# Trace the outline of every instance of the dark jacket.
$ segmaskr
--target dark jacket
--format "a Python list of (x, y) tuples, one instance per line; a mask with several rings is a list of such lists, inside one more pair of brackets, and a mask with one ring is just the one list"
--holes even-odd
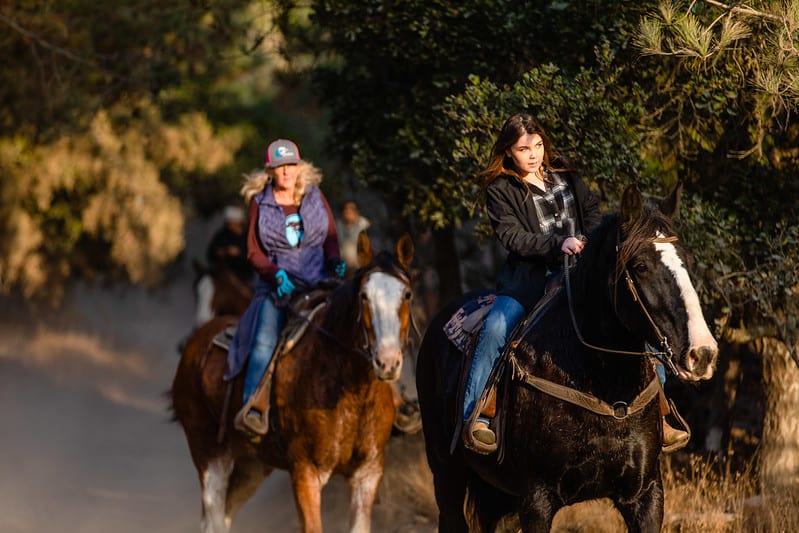
[[(486, 205), (490, 222), (499, 241), (508, 252), (508, 256), (497, 277), (498, 293), (515, 298), (529, 311), (543, 294), (548, 272), (556, 269), (563, 256), (561, 247), (568, 235), (541, 234), (539, 221), (529, 188), (512, 175), (501, 175), (489, 185), (486, 191), (487, 197)], [(587, 235), (601, 222), (601, 216), (597, 200), (577, 173), (571, 170), (557, 173), (565, 179), (570, 188), (576, 204), (577, 222), (575, 233)]]

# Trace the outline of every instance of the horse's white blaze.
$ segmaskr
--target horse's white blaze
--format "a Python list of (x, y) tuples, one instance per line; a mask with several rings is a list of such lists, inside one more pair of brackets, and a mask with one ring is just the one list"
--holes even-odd
[(406, 285), (393, 276), (380, 272), (372, 273), (364, 286), (364, 290), (368, 298), (369, 306), (375, 338), (376, 349), (378, 354), (396, 351), (396, 355), (401, 358), (400, 320), (398, 312), (403, 301), (406, 289)]
[(229, 479), (235, 463), (229, 456), (224, 455), (209, 462), (202, 475), (202, 486), (203, 516), (201, 526), (202, 533), (222, 533), (228, 531), (232, 520), (226, 516), (226, 498)]
[[(690, 277), (682, 261), (678, 255), (675, 246), (671, 243), (655, 243), (655, 249), (660, 252), (661, 261), (673, 275), (680, 290), (681, 295), (686, 308), (688, 319), (689, 347), (708, 346), (717, 349), (717, 344), (707, 325), (702, 312), (698, 296), (691, 282)], [(666, 236), (658, 234), (659, 239)]]

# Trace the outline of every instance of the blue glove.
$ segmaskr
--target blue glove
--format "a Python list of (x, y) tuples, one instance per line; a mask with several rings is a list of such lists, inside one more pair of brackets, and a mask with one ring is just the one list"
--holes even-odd
[(343, 259), (331, 259), (327, 264), (327, 269), (334, 274), (342, 279), (347, 272), (347, 263), (345, 263)]
[(281, 298), (289, 296), (295, 290), (295, 286), (288, 276), (288, 274), (282, 269), (276, 273), (275, 278), (278, 284), (276, 291), (278, 297)]

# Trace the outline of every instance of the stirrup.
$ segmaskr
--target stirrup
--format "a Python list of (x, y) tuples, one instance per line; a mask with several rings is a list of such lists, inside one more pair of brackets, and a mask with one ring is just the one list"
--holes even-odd
[[(680, 450), (687, 446), (691, 436), (691, 431), (690, 427), (681, 415), (677, 412), (676, 407), (672, 400), (668, 398), (669, 409), (670, 413), (674, 418), (678, 424), (677, 427), (669, 425), (667, 421), (665, 417), (663, 417), (661, 423), (664, 425), (668, 425), (673, 431), (683, 433), (683, 435), (666, 446), (665, 439), (665, 435), (662, 444), (662, 453), (671, 453)], [(663, 430), (665, 433), (665, 426)]]
[(406, 434), (414, 434), (421, 430), (422, 424), (421, 413), (418, 405), (418, 401), (405, 401), (400, 407), (396, 409), (396, 415), (394, 423), (394, 428), (399, 431)]
[[(496, 436), (485, 421), (477, 418), (473, 418), (464, 423), (464, 427), (462, 433), (462, 441), (465, 448), (481, 455), (487, 455), (497, 451), (497, 441)], [(484, 442), (484, 440), (490, 440), (492, 439), (477, 440), (475, 433), (484, 432), (487, 437), (489, 432), (493, 437), (493, 443)]]
[(259, 411), (252, 406), (251, 402), (248, 401), (238, 412), (234, 420), (234, 426), (237, 430), (246, 434), (251, 437), (260, 437), (265, 435), (268, 431), (268, 426), (267, 413)]

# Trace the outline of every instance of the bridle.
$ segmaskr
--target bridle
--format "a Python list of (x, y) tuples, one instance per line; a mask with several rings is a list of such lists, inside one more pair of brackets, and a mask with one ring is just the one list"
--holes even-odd
[(408, 302), (409, 310), (409, 318), (412, 331), (419, 337), (419, 330), (413, 316), (412, 307), (413, 292), (411, 289), (412, 283), (408, 274), (401, 269), (395, 269), (391, 272), (387, 272), (377, 267), (373, 267), (362, 274), (357, 298), (358, 300), (358, 315), (355, 319), (361, 324), (364, 341), (362, 349), (366, 351), (370, 354), (370, 359), (374, 358), (371, 345), (369, 332), (363, 319), (363, 303), (366, 299), (366, 294), (364, 290), (364, 286), (366, 281), (373, 272), (380, 272), (396, 278), (406, 286), (410, 293), (410, 298)]
[[(390, 273), (383, 270), (376, 266), (362, 273), (357, 298), (358, 313), (355, 320), (361, 325), (363, 344), (359, 347), (354, 347), (346, 345), (336, 336), (312, 320), (289, 303), (286, 307), (292, 314), (300, 318), (316, 331), (334, 342), (342, 349), (353, 353), (362, 357), (370, 362), (374, 360), (375, 356), (374, 349), (371, 342), (369, 332), (363, 319), (363, 305), (365, 293), (364, 288), (365, 282), (373, 272), (381, 272), (396, 278), (409, 288), (411, 287), (411, 282), (409, 277), (405, 272), (398, 270)], [(412, 312), (410, 312), (410, 319), (413, 330), (418, 334), (418, 329), (414, 320)]]
[[(623, 272), (627, 287), (634, 301), (638, 303), (640, 308), (653, 330), (660, 346), (660, 351), (649, 350), (637, 351), (630, 351), (606, 348), (594, 345), (585, 341), (579, 329), (574, 312), (569, 273), (569, 256), (564, 255), (564, 261), (563, 270), (571, 321), (577, 337), (584, 346), (599, 351), (624, 355), (647, 356), (654, 356), (668, 366), (672, 373), (677, 374), (677, 370), (673, 360), (674, 353), (667, 338), (656, 324), (640, 296), (633, 278), (625, 264)], [(678, 240), (678, 236), (652, 238), (651, 243), (670, 243)], [(614, 284), (614, 311), (618, 317), (616, 304), (618, 284), (617, 280)], [(617, 232), (616, 255), (617, 263), (619, 258), (619, 237)]]

